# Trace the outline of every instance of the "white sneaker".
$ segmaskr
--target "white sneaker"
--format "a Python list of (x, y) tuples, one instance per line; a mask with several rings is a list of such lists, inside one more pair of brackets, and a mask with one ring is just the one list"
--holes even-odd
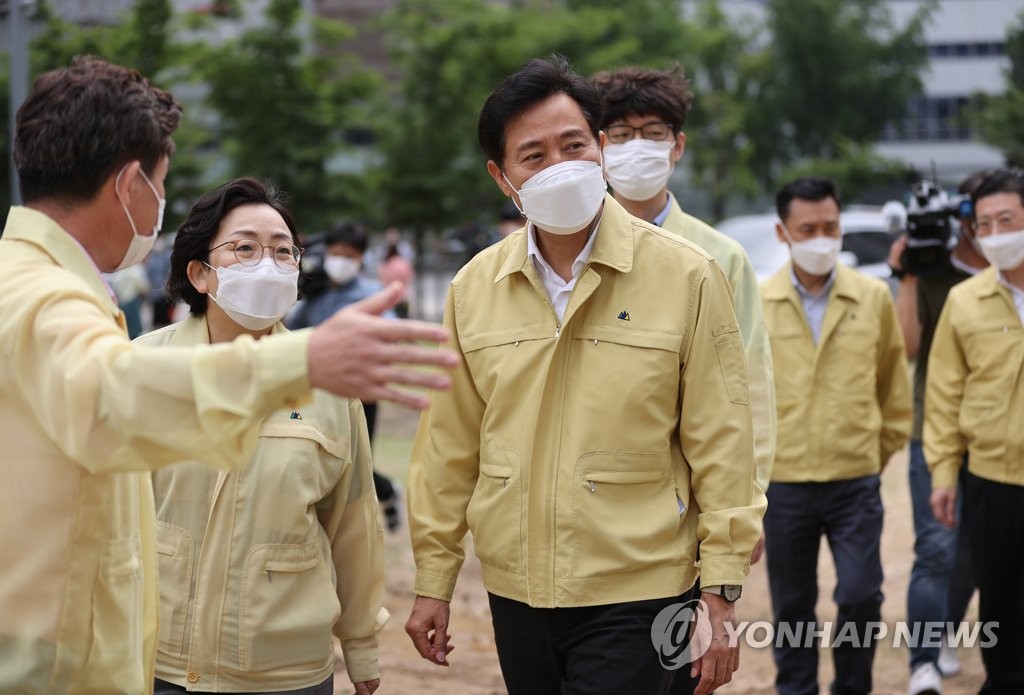
[(943, 677), (950, 677), (958, 674), (961, 670), (961, 666), (957, 650), (957, 648), (950, 646), (944, 642), (940, 648), (939, 656), (937, 662), (938, 669)]
[(908, 695), (942, 695), (942, 689), (941, 675), (938, 668), (933, 663), (927, 663), (919, 666), (914, 669), (911, 675), (908, 690)]

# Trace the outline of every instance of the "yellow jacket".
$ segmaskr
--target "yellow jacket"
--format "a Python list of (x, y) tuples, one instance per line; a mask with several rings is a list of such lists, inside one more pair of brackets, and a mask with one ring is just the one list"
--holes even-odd
[(778, 417), (778, 443), (772, 477), (772, 482), (821, 482), (850, 479), (879, 473), (892, 454), (902, 448), (909, 437), (912, 415), (909, 376), (902, 335), (887, 285), (841, 265), (837, 266), (818, 344), (814, 343), (799, 295), (793, 284), (791, 264), (786, 264), (762, 286), (765, 315), (774, 358)]
[[(260, 445), (244, 473), (220, 472), (195, 462), (183, 462), (152, 474), (156, 508), (156, 545), (159, 570), (160, 614), (156, 676), (184, 687), (210, 692), (244, 692), (297, 690), (323, 682), (335, 669), (331, 631), (340, 639), (349, 675), (354, 682), (378, 678), (377, 635), (388, 615), (381, 605), (384, 591), (383, 541), (372, 478), (372, 458), (361, 403), (314, 390), (314, 401), (298, 410), (280, 410), (266, 417), (260, 429)], [(136, 343), (151, 346), (184, 347), (209, 343), (206, 318), (191, 318), (136, 339)], [(279, 323), (272, 333), (287, 333)]]
[(528, 256), (525, 229), (480, 253), (461, 270), (449, 288), (444, 321), (464, 359), (449, 392), (437, 394), (421, 421), (410, 463), (408, 504), (419, 595), (450, 599), (464, 556), (464, 535), (470, 530), (488, 591), (538, 607), (584, 606), (670, 596), (689, 588), (697, 577), (697, 541), (700, 545), (700, 574), (703, 585), (741, 584), (748, 571), (750, 553), (759, 536), (763, 506), (756, 506), (749, 398), (742, 344), (726, 278), (714, 260), (687, 241), (632, 217), (608, 195), (590, 259), (578, 279), (561, 323)]
[(1024, 333), (1010, 290), (999, 282), (996, 269), (990, 268), (951, 289), (939, 320), (932, 345), (926, 390), (924, 440), (925, 456), (932, 473), (933, 487), (955, 487), (964, 453), (969, 453), (968, 468), (974, 475), (1005, 484), (1024, 485)]
[(78, 244), (47, 216), (27, 208), (13, 207), (0, 246), (0, 416), (0, 668), (0, 693), (145, 693), (151, 691), (157, 620), (153, 499), (148, 471), (189, 456), (234, 471), (253, 456), (263, 415), (283, 407), (293, 407), (309, 395), (306, 357), (308, 337), (300, 333), (262, 341), (243, 340), (198, 351), (140, 348), (129, 343), (120, 314), (93, 263)]
[(771, 475), (776, 443), (776, 411), (773, 367), (770, 344), (764, 318), (756, 274), (748, 256), (741, 245), (698, 219), (683, 212), (673, 196), (669, 212), (661, 226), (698, 245), (717, 260), (727, 276), (733, 293), (734, 305), (744, 344), (747, 364), (754, 439), (754, 447), (758, 486), (763, 490), (767, 490)]

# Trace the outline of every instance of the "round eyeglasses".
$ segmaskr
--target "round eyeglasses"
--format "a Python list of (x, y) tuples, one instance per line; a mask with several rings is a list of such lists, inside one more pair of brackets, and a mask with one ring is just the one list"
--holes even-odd
[(256, 266), (264, 256), (264, 249), (270, 249), (272, 259), (275, 265), (283, 269), (290, 270), (298, 267), (303, 249), (293, 244), (283, 243), (272, 246), (264, 246), (253, 240), (230, 240), (210, 249), (211, 252), (224, 246), (230, 245), (238, 263), (244, 266)]
[(633, 139), (635, 132), (640, 131), (642, 139), (661, 141), (669, 139), (672, 133), (672, 125), (662, 122), (651, 122), (639, 127), (634, 127), (627, 125), (614, 125), (604, 129), (608, 140), (614, 144), (621, 144)]

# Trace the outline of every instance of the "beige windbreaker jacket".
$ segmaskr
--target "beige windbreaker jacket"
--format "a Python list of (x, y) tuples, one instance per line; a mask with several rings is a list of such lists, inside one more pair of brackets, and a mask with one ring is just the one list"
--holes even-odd
[(0, 420), (0, 693), (95, 693), (136, 695), (152, 691), (157, 615), (153, 498), (148, 471), (185, 458), (196, 458), (225, 469), (237, 470), (253, 456), (263, 416), (277, 409), (296, 406), (309, 395), (306, 334), (298, 333), (256, 343), (249, 338), (199, 351), (142, 348), (129, 342), (121, 315), (94, 265), (79, 245), (50, 218), (29, 208), (13, 207), (0, 246)]
[(756, 504), (749, 392), (743, 348), (727, 281), (716, 261), (691, 243), (629, 215), (608, 195), (591, 255), (576, 284), (561, 322), (528, 255), (524, 229), (475, 256), (451, 282), (444, 321), (463, 360), (450, 391), (436, 394), (421, 420), (410, 463), (408, 499), (418, 595), (450, 599), (464, 556), (464, 536), (470, 530), (488, 591), (540, 608), (594, 605), (677, 595), (693, 585), (699, 570), (702, 585), (741, 584), (748, 571), (750, 554), (759, 536), (764, 507)]
[(930, 356), (926, 395), (924, 442), (926, 459), (931, 470), (935, 487), (956, 487), (964, 453), (969, 453), (968, 468), (972, 474), (996, 482), (1012, 485), (1024, 485), (1024, 331), (1009, 289), (999, 281), (996, 269), (990, 268), (951, 289), (937, 326)]
[(888, 287), (880, 281), (841, 265), (837, 266), (819, 340), (815, 345), (798, 292), (793, 284), (791, 264), (787, 264), (763, 284), (764, 309), (774, 357), (778, 411), (778, 445), (772, 476), (773, 482), (822, 482), (851, 479), (879, 473), (890, 457), (907, 443), (912, 420), (910, 381), (902, 334)]
[(728, 278), (734, 299), (734, 306), (743, 339), (748, 372), (758, 487), (766, 492), (770, 480), (776, 445), (776, 411), (774, 377), (770, 342), (764, 318), (758, 282), (752, 263), (741, 245), (700, 220), (684, 212), (672, 196), (669, 213), (661, 226), (698, 245), (717, 260)]
[[(356, 682), (379, 678), (377, 651), (379, 632), (388, 616), (382, 604), (384, 590), (383, 539), (372, 478), (372, 456), (361, 403), (314, 390), (314, 402), (298, 409), (275, 411), (263, 421), (255, 457), (242, 473), (219, 472), (195, 462), (183, 462), (152, 474), (157, 519), (156, 542), (161, 604), (156, 676), (191, 690), (210, 692), (291, 691), (322, 683), (334, 670), (332, 632), (340, 639), (350, 679)], [(140, 345), (180, 347), (210, 343), (206, 318), (192, 318), (135, 339)], [(280, 323), (271, 333), (288, 333)]]

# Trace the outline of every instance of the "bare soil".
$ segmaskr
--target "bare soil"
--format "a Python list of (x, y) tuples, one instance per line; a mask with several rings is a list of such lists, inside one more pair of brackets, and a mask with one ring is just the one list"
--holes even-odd
[[(506, 694), (495, 654), (489, 611), (478, 562), (470, 555), (462, 571), (452, 604), (452, 640), (455, 647), (449, 668), (438, 667), (418, 657), (403, 629), (413, 602), (414, 565), (408, 535), (404, 528), (386, 537), (387, 594), (386, 605), (392, 616), (384, 631), (380, 656), (382, 682), (378, 694), (499, 695)], [(906, 452), (896, 456), (884, 473), (882, 494), (887, 515), (881, 544), (885, 571), (883, 620), (890, 625), (905, 618), (907, 589), (913, 556), (913, 531), (907, 477)], [(374, 453), (378, 470), (403, 483), (417, 415), (396, 406), (380, 404)], [(720, 695), (767, 695), (774, 692), (775, 668), (770, 648), (756, 649), (742, 644), (741, 667), (730, 684), (716, 691)], [(874, 669), (875, 695), (903, 695), (908, 691), (908, 653), (906, 647), (892, 648), (891, 635), (878, 646)], [(740, 621), (771, 621), (771, 611), (764, 562), (753, 567), (736, 612)], [(979, 652), (977, 648), (960, 650), (962, 673), (944, 681), (944, 695), (977, 693), (985, 676)], [(832, 597), (835, 581), (831, 555), (825, 544), (820, 555), (818, 620), (835, 620), (835, 608)], [(819, 681), (825, 693), (833, 673), (829, 650), (822, 649)], [(354, 692), (339, 659), (334, 693)], [(977, 620), (976, 597), (966, 619)]]

